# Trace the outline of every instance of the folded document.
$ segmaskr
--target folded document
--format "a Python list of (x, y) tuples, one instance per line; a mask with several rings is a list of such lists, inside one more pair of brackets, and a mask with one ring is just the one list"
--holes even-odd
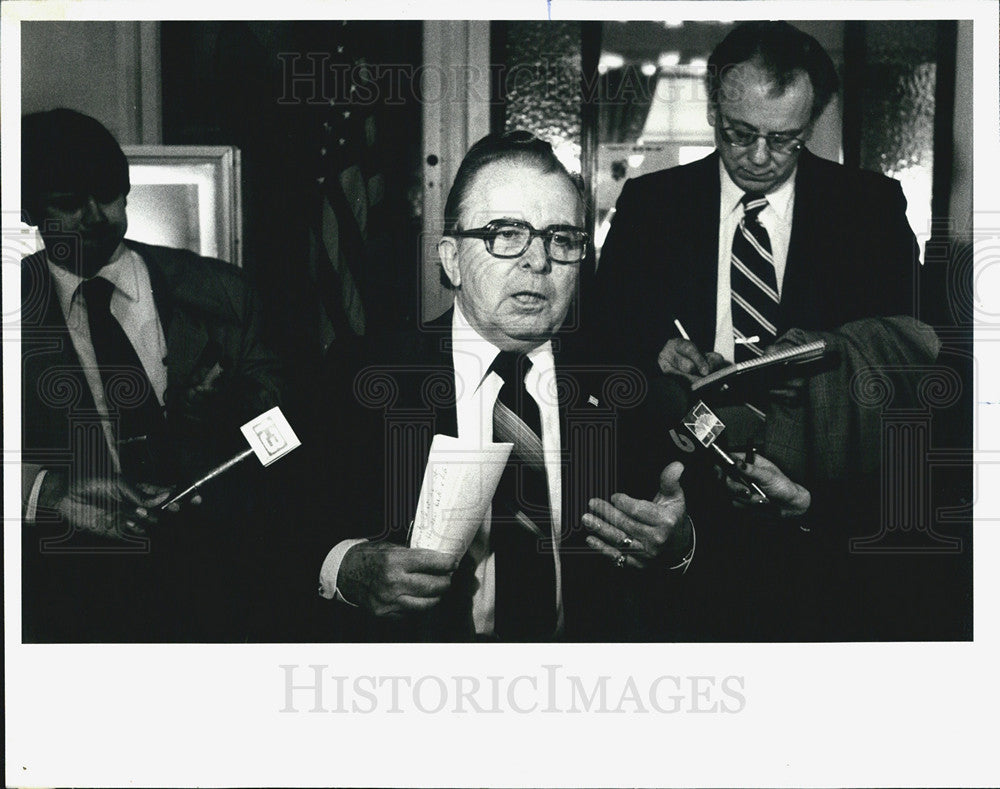
[(474, 444), (457, 438), (438, 434), (433, 439), (423, 479), (415, 517), (410, 538), (410, 547), (427, 548), (460, 556), (465, 554), (485, 519), (513, 446), (511, 443)]

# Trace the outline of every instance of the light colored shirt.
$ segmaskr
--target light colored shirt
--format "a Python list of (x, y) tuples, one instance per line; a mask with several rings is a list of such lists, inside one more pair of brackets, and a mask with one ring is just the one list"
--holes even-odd
[[(745, 191), (735, 184), (720, 160), (719, 164), (721, 191), (719, 223), (718, 274), (715, 341), (714, 350), (728, 360), (733, 362), (735, 348), (733, 331), (730, 276), (732, 247), (734, 235), (744, 214), (742, 202)], [(758, 215), (760, 224), (767, 230), (771, 245), (779, 296), (781, 295), (791, 233), (794, 202), (794, 190), (795, 172), (776, 190), (766, 195), (768, 205)]]
[[(500, 350), (472, 329), (456, 302), (452, 330), (458, 437), (488, 443), (493, 442), (493, 409), (503, 381), (495, 372), (486, 373)], [(532, 365), (525, 377), (525, 387), (539, 408), (542, 431), (542, 443), (550, 503), (555, 572), (555, 602), (557, 614), (557, 632), (562, 630), (563, 618), (561, 572), (558, 549), (560, 536), (562, 473), (560, 458), (561, 442), (555, 381), (555, 371), (551, 343), (547, 342), (527, 353)], [(494, 631), (495, 591), (495, 560), (489, 546), (491, 516), (488, 512), (468, 551), (474, 562), (478, 586), (472, 600), (473, 620), (477, 634), (491, 635)], [(337, 589), (337, 577), (342, 560), (348, 549), (365, 540), (354, 539), (341, 542), (327, 555), (320, 572), (320, 595), (346, 602)]]
[[(110, 311), (121, 325), (145, 370), (158, 401), (162, 406), (167, 383), (165, 336), (154, 301), (148, 270), (140, 255), (122, 243), (97, 275), (109, 280), (114, 286), (110, 302)], [(116, 442), (90, 332), (86, 301), (80, 288), (84, 278), (53, 263), (47, 257), (46, 262), (54, 284), (55, 293), (81, 367), (102, 423), (104, 435), (115, 470), (121, 472)], [(25, 488), (28, 492), (25, 508), (25, 520), (34, 521), (44, 471), (40, 470)]]

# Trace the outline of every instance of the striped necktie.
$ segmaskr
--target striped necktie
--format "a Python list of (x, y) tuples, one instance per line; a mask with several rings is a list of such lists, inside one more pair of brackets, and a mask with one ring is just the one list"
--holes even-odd
[(551, 544), (551, 511), (540, 435), (541, 423), (538, 406), (525, 387), (524, 379), (532, 363), (524, 354), (500, 352), (491, 367), (504, 381), (494, 407), (494, 441), (511, 442), (514, 446), (493, 499), (490, 539), (495, 558), (496, 582), (494, 628), (497, 636), (504, 641), (531, 641), (551, 639), (554, 633), (556, 608), (554, 559)]
[[(772, 344), (776, 336), (779, 296), (771, 246), (767, 230), (759, 223), (759, 214), (768, 204), (766, 196), (748, 193), (742, 198), (744, 214), (734, 235), (731, 258), (731, 289), (733, 326), (736, 342), (734, 356), (736, 363), (763, 355), (763, 349)], [(754, 336), (759, 337), (759, 342), (753, 343), (740, 342)]]

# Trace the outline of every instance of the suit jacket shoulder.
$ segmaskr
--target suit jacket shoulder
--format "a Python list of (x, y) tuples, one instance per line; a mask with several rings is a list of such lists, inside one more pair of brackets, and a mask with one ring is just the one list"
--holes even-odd
[(241, 320), (248, 318), (247, 311), (258, 309), (256, 296), (244, 273), (234, 265), (218, 259), (200, 256), (188, 250), (157, 246), (126, 240), (127, 246), (139, 253), (149, 269), (152, 283), (160, 308), (161, 296), (167, 293), (173, 302), (220, 319)]
[(702, 160), (627, 180), (620, 197), (592, 284), (584, 281), (583, 325), (592, 345), (605, 348), (612, 359), (628, 358), (653, 362), (661, 346), (674, 334), (673, 318), (679, 318), (696, 341), (706, 345), (714, 333), (715, 311), (714, 293), (717, 275), (719, 194), (718, 155), (714, 153)]
[(402, 541), (416, 502), (423, 466), (434, 433), (456, 434), (454, 375), (450, 347), (450, 312), (424, 329), (339, 341), (331, 347), (316, 378), (317, 385), (307, 424), (308, 428), (307, 475), (316, 481), (316, 498), (343, 497), (366, 500), (364, 519), (348, 518), (339, 537), (378, 537)]
[(623, 193), (628, 192), (630, 196), (655, 194), (664, 190), (684, 185), (704, 187), (705, 183), (718, 178), (718, 153), (713, 153), (697, 161), (641, 175), (627, 180), (623, 188)]
[[(719, 210), (718, 155), (714, 154), (694, 163), (646, 175), (626, 182), (592, 282), (585, 287), (584, 326), (594, 346), (604, 346), (618, 359), (631, 350), (635, 358), (651, 364), (666, 341), (678, 335), (672, 321), (679, 319), (699, 348), (711, 348), (715, 343)], [(879, 174), (848, 168), (803, 151), (798, 162), (793, 219), (779, 317), (779, 333), (791, 327), (824, 330), (867, 316), (913, 314), (919, 253), (905, 214), (906, 202), (898, 182)]]
[(801, 184), (807, 188), (819, 184), (850, 190), (868, 190), (897, 191), (901, 189), (899, 181), (878, 172), (857, 168), (849, 167), (813, 154), (807, 149), (803, 149), (798, 164), (800, 179), (797, 183), (797, 187)]
[(831, 329), (850, 321), (868, 317), (914, 314), (917, 275), (919, 271), (919, 250), (906, 216), (906, 201), (899, 182), (877, 173), (845, 167), (803, 151), (796, 176), (795, 207), (782, 298), (781, 331), (793, 327), (821, 330)]

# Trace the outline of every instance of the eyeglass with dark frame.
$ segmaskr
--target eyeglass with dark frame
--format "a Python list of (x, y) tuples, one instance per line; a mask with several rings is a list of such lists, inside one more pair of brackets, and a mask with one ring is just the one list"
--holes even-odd
[(764, 139), (770, 152), (781, 154), (790, 154), (799, 150), (805, 145), (805, 141), (799, 136), (806, 130), (802, 129), (790, 132), (771, 132), (766, 134), (737, 128), (726, 124), (731, 122), (718, 112), (719, 129), (722, 139), (733, 148), (748, 148), (756, 143), (757, 139)]
[(538, 237), (542, 238), (547, 258), (552, 262), (568, 264), (581, 262), (586, 254), (589, 241), (589, 233), (571, 225), (552, 225), (540, 230), (534, 228), (530, 223), (513, 219), (500, 219), (490, 221), (483, 227), (451, 232), (447, 235), (459, 238), (481, 238), (489, 254), (499, 259), (511, 259), (519, 257), (525, 253), (533, 239)]

